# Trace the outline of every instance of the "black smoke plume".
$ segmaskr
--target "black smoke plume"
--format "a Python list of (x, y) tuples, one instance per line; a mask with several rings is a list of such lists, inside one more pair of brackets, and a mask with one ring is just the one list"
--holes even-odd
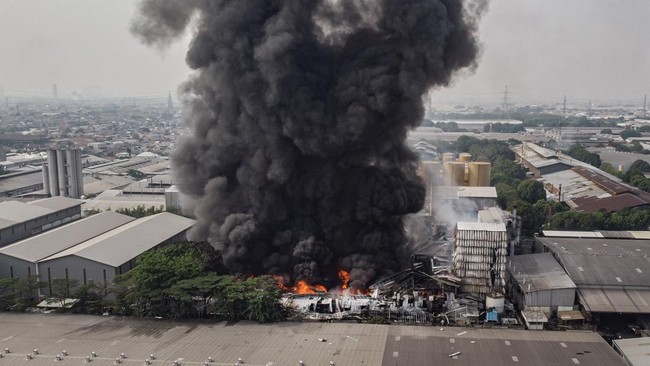
[(337, 280), (337, 269), (350, 270), (352, 288), (365, 288), (369, 281), (398, 269), (400, 249), (406, 241), (402, 216), (421, 210), (426, 190), (415, 173), (417, 158), (405, 144), (407, 132), (418, 125), (423, 115), (422, 96), (432, 87), (448, 85), (456, 70), (474, 66), (478, 48), (475, 36), (477, 16), (483, 6), (460, 0), (143, 0), (131, 29), (146, 43), (163, 47), (190, 27), (194, 33), (185, 61), (197, 72), (184, 85), (186, 118), (194, 133), (177, 146), (172, 162), (180, 189), (196, 199), (194, 238), (206, 238), (222, 252), (225, 263), (231, 270), (253, 274), (281, 274), (293, 281), (302, 279), (333, 285)]

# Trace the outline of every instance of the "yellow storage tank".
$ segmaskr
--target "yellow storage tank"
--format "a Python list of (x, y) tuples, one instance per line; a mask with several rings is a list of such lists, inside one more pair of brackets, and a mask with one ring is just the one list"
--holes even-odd
[(454, 159), (454, 154), (452, 153), (444, 153), (443, 156), (443, 161), (453, 161)]
[(452, 161), (444, 162), (445, 184), (449, 186), (467, 186), (466, 175), (466, 163), (462, 162)]
[(464, 162), (470, 162), (471, 160), (472, 155), (469, 153), (460, 153), (459, 156), (459, 161)]
[(469, 165), (469, 186), (490, 186), (491, 163), (487, 162), (470, 162)]

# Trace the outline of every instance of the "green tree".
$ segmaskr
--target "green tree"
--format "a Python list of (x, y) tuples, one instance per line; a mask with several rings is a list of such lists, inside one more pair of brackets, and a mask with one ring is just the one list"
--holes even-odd
[(609, 163), (605, 162), (603, 162), (600, 167), (601, 170), (605, 172), (615, 176), (621, 179), (623, 179), (625, 175), (621, 172), (619, 171)]
[(5, 311), (10, 310), (14, 307), (17, 302), (17, 297), (14, 291), (16, 284), (18, 279), (14, 278), (2, 278), (0, 281), (0, 311)]
[(76, 287), (72, 293), (72, 298), (78, 299), (79, 302), (75, 308), (81, 313), (88, 314), (93, 314), (97, 315), (101, 314), (104, 304), (103, 288), (93, 283), (89, 283), (87, 284)]
[(528, 180), (526, 181), (522, 181), (517, 187), (517, 194), (520, 199), (529, 203), (533, 204), (540, 200), (546, 200), (546, 192), (542, 183), (538, 181), (534, 180)]
[(623, 130), (620, 134), (621, 137), (625, 140), (626, 140), (631, 137), (640, 137), (642, 136), (641, 132), (634, 130)]

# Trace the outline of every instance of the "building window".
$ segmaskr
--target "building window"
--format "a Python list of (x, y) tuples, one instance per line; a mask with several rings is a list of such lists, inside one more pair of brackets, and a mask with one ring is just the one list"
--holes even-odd
[(103, 283), (104, 291), (104, 295), (106, 295), (107, 291), (107, 278), (106, 271), (104, 268), (103, 273)]
[(28, 265), (27, 270), (28, 277), (31, 277), (31, 267), (29, 266)]
[(87, 283), (86, 270), (87, 269), (83, 268), (83, 282), (85, 286)]
[(10, 266), (10, 278), (14, 278), (13, 266)]

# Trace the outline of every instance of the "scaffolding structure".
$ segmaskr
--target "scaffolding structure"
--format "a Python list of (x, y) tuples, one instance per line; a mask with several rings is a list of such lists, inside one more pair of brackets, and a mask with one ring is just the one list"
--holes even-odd
[(508, 235), (504, 224), (458, 222), (455, 233), (455, 244), (452, 256), (453, 260), (453, 274), (461, 279), (460, 292), (484, 295), (495, 291), (503, 294), (505, 283), (506, 260), (508, 244)]

